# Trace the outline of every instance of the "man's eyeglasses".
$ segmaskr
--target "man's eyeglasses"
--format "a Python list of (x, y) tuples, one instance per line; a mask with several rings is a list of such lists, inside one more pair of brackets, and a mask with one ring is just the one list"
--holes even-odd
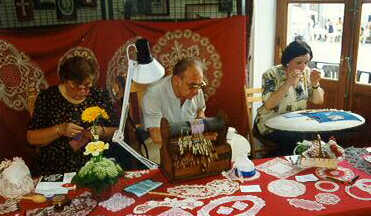
[(200, 82), (202, 83), (192, 83), (188, 84), (189, 88), (192, 89), (199, 89), (203, 88), (207, 86), (207, 83), (204, 81)]

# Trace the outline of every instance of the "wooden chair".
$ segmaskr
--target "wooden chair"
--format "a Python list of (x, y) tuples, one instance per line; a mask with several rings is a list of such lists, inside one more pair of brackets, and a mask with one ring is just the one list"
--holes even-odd
[(262, 158), (263, 157), (268, 154), (273, 152), (278, 149), (277, 145), (271, 141), (267, 139), (259, 133), (257, 127), (253, 124), (252, 111), (252, 104), (255, 102), (262, 102), (262, 88), (247, 88), (245, 85), (244, 89), (246, 102), (246, 108), (248, 124), (248, 134), (247, 139), (249, 140), (251, 147), (251, 157), (256, 158), (258, 153), (262, 154)]

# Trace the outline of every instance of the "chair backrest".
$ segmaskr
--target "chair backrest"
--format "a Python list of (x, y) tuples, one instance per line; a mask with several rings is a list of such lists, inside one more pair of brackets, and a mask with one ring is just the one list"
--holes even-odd
[(262, 98), (261, 94), (262, 92), (262, 88), (247, 88), (246, 86), (244, 87), (246, 106), (245, 104), (247, 114), (248, 126), (248, 137), (247, 137), (250, 143), (251, 147), (251, 154), (254, 158), (255, 157), (256, 151), (256, 140), (254, 139), (253, 130), (253, 121), (252, 110), (252, 106), (254, 102), (262, 102)]
[[(251, 155), (254, 159), (255, 158), (258, 152), (266, 153), (270, 153), (275, 150), (277, 149), (277, 145), (276, 145), (271, 141), (265, 138), (259, 134), (256, 127), (254, 127), (253, 118), (252, 113), (253, 103), (258, 102), (262, 102), (262, 95), (263, 89), (261, 88), (247, 88), (245, 85), (244, 89), (245, 95), (247, 118), (249, 131), (248, 129), (248, 137), (247, 137), (250, 143), (251, 147)], [(257, 143), (260, 142), (260, 144)]]

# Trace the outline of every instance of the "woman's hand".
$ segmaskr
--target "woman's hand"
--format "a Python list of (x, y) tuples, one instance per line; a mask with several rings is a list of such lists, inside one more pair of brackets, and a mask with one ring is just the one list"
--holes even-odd
[(69, 137), (74, 137), (79, 134), (84, 130), (84, 128), (76, 124), (72, 123), (64, 123), (60, 125), (61, 133), (61, 135)]
[(320, 79), (321, 81), (321, 74), (320, 72), (316, 70), (312, 70), (310, 74), (310, 79), (312, 87), (313, 86), (318, 86), (319, 84)]

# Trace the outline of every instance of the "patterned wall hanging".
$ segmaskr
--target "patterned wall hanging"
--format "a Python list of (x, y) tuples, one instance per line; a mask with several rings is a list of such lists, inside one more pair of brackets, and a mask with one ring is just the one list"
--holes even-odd
[(20, 111), (27, 109), (27, 99), (29, 91), (39, 91), (40, 89), (44, 89), (48, 87), (48, 85), (40, 68), (35, 64), (31, 62), (30, 58), (23, 53), (18, 51), (14, 46), (4, 40), (0, 40), (0, 100), (3, 102), (9, 107), (15, 110)]
[(15, 0), (14, 3), (15, 3), (15, 7), (17, 18), (20, 21), (28, 21), (33, 20), (33, 12), (32, 1), (30, 0)]
[(56, 0), (57, 12), (57, 18), (61, 20), (76, 20), (77, 16), (76, 9), (76, 1), (74, 0)]
[[(120, 47), (115, 53), (114, 55), (109, 62), (108, 65), (106, 76), (106, 87), (108, 90), (110, 94), (111, 98), (115, 98), (112, 91), (114, 83), (116, 79), (116, 77), (121, 76), (125, 79), (126, 79), (128, 67), (128, 61), (126, 51), (127, 47), (131, 44), (135, 43), (136, 40), (141, 38), (142, 37), (138, 36), (128, 40), (122, 45)], [(129, 51), (130, 58), (134, 60), (136, 59), (135, 49), (131, 48)]]
[(178, 30), (171, 32), (167, 32), (163, 37), (159, 38), (157, 43), (153, 47), (153, 54), (158, 61), (165, 67), (167, 75), (173, 73), (173, 68), (178, 61), (179, 60), (188, 57), (195, 57), (200, 59), (204, 64), (206, 68), (204, 72), (204, 78), (208, 84), (204, 90), (205, 100), (207, 101), (209, 97), (215, 94), (216, 90), (220, 85), (223, 74), (222, 63), (218, 51), (206, 36), (205, 38), (199, 34), (187, 29), (185, 30)]

